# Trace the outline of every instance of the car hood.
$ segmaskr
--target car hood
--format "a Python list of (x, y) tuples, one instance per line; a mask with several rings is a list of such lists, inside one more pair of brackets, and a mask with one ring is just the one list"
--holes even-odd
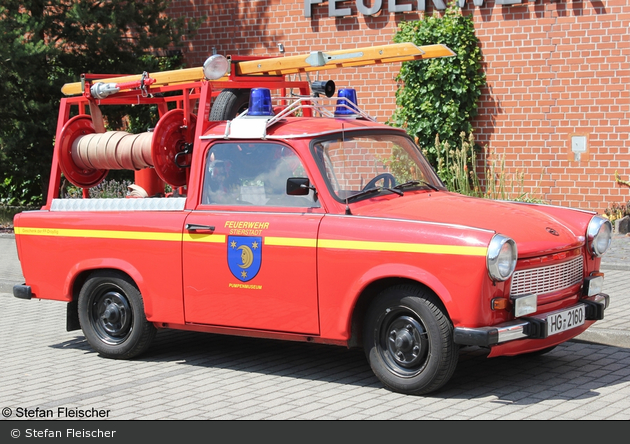
[(443, 191), (427, 193), (406, 193), (401, 197), (393, 196), (387, 199), (372, 199), (352, 210), (353, 214), (364, 216), (396, 218), (447, 224), (452, 224), (488, 230), (510, 237), (517, 243), (519, 258), (530, 257), (580, 247), (585, 243), (584, 233), (576, 233), (568, 224), (544, 211), (544, 207), (465, 196)]

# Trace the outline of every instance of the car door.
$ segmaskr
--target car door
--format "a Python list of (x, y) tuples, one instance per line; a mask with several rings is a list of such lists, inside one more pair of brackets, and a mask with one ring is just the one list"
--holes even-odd
[(308, 196), (287, 196), (281, 185), (295, 175), (303, 176), (305, 172), (298, 156), (290, 147), (272, 142), (242, 143), (218, 142), (208, 148), (200, 205), (187, 217), (184, 234), (183, 262), (185, 319), (187, 323), (310, 334), (319, 334), (316, 268), (316, 243), (318, 229), (323, 213), (313, 193)]

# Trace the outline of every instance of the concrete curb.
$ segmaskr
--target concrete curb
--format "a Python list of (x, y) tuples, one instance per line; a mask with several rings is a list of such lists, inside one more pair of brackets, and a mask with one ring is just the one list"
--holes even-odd
[(617, 347), (624, 348), (630, 348), (630, 332), (619, 330), (597, 328), (595, 323), (594, 325), (571, 341), (576, 342), (592, 343)]
[(606, 263), (602, 262), (600, 268), (603, 270), (613, 270), (630, 271), (630, 263)]

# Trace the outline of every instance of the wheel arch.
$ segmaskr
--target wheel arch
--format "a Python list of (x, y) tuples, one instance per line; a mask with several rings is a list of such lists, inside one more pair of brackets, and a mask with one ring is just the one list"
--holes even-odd
[(78, 303), (78, 312), (79, 324), (90, 346), (100, 355), (107, 358), (120, 359), (130, 359), (144, 353), (149, 347), (156, 333), (156, 328), (154, 324), (147, 320), (142, 295), (138, 286), (129, 274), (115, 268), (100, 267), (87, 272), (80, 277), (85, 280), (79, 292)]
[(142, 287), (144, 281), (140, 272), (130, 263), (117, 259), (100, 259), (96, 261), (87, 261), (76, 265), (70, 271), (66, 280), (66, 287), (63, 294), (69, 295), (73, 304), (78, 301), (79, 294), (87, 279), (94, 273), (100, 271), (110, 271), (118, 273), (122, 276), (126, 276), (142, 295), (146, 315), (148, 318), (152, 308), (151, 299), (146, 297)]
[(387, 288), (398, 285), (405, 284), (415, 285), (420, 287), (425, 288), (435, 295), (438, 301), (446, 314), (452, 322), (453, 317), (457, 318), (459, 310), (457, 305), (453, 300), (448, 289), (433, 276), (429, 275), (431, 278), (422, 280), (409, 276), (393, 276), (382, 276), (373, 279), (359, 291), (355, 300), (350, 318), (350, 331), (348, 343), (348, 347), (360, 347), (362, 343), (362, 339), (363, 323), (367, 309), (380, 292)]

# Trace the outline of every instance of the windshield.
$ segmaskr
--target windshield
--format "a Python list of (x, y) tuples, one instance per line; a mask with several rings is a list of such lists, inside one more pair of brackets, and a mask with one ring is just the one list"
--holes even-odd
[[(389, 193), (394, 186), (403, 191), (418, 189), (444, 189), (443, 185), (416, 145), (407, 137), (396, 135), (364, 135), (349, 137), (342, 139), (332, 139), (319, 141), (314, 144), (314, 152), (321, 171), (332, 194), (338, 199), (342, 201), (362, 191), (372, 188), (381, 188), (380, 192)], [(369, 197), (377, 193), (368, 193), (361, 196)]]

